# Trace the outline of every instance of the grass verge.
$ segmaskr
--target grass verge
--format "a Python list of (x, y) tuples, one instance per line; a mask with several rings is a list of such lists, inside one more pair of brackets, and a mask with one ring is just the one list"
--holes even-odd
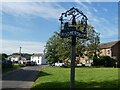
[[(118, 87), (118, 69), (116, 68), (76, 68), (75, 81), (75, 88), (77, 89), (81, 88), (82, 89), (98, 89), (103, 90), (103, 89), (107, 90), (108, 88), (108, 90), (112, 89), (110, 90), (116, 89), (114, 90), (118, 89), (119, 85)], [(47, 90), (51, 89), (55, 89), (59, 88), (63, 89), (64, 88), (69, 89), (70, 85), (70, 68), (53, 67), (48, 67), (50, 68), (46, 68), (41, 71), (40, 72), (38, 76), (38, 78), (33, 85), (31, 90), (39, 90), (41, 87), (41, 90), (47, 89)]]

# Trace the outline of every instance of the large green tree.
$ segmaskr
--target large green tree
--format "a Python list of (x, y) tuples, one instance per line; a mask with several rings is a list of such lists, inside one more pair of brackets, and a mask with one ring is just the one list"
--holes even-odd
[(91, 60), (93, 60), (93, 63), (96, 67), (98, 58), (100, 55), (100, 47), (99, 49), (100, 37), (99, 36), (100, 34), (96, 32), (95, 31), (93, 27), (88, 27), (90, 28), (88, 34), (89, 32), (89, 35), (87, 43), (86, 51), (87, 57)]
[[(50, 63), (54, 63), (58, 61), (63, 61), (68, 58), (70, 59), (71, 57), (70, 58), (71, 50), (71, 37), (67, 38), (61, 38), (59, 34), (60, 33), (54, 33), (54, 35), (50, 38), (49, 39), (47, 43), (46, 44), (46, 57)], [(97, 52), (99, 52), (99, 46), (98, 48), (99, 40), (99, 34), (95, 32), (94, 28), (92, 26), (88, 25), (87, 28), (87, 39), (81, 39), (77, 38), (76, 41), (77, 42), (76, 45), (76, 55), (84, 57), (86, 55), (89, 59), (93, 59), (93, 56), (97, 55)], [(80, 26), (80, 22), (79, 23), (78, 21), (77, 26)], [(80, 30), (81, 30), (81, 28), (77, 28)]]
[(4, 53), (0, 54), (0, 60), (6, 60), (7, 57), (8, 59), (8, 55)]
[(49, 39), (46, 45), (46, 47), (47, 52), (46, 53), (46, 57), (50, 63), (54, 63), (58, 61), (62, 61), (66, 59), (68, 57), (70, 57), (70, 49), (69, 38), (64, 39), (60, 37), (61, 36), (57, 33), (56, 33), (50, 38)]

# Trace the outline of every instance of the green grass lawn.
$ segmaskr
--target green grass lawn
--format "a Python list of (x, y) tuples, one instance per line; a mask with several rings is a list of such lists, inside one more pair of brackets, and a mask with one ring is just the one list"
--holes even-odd
[[(116, 68), (76, 68), (75, 81), (75, 88), (93, 88), (91, 89), (95, 88), (98, 89), (103, 90), (103, 87), (106, 90), (108, 88), (117, 88), (113, 90), (116, 90), (118, 87), (118, 69)], [(49, 68), (46, 68), (41, 71), (40, 72), (38, 78), (33, 85), (32, 90), (34, 90), (42, 88), (42, 90), (46, 88), (46, 89), (51, 88), (69, 88), (70, 74), (70, 68), (51, 67), (47, 67)]]

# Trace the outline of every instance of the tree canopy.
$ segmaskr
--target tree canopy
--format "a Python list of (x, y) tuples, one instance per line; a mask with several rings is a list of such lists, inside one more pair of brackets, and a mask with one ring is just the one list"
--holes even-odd
[[(48, 59), (49, 63), (54, 63), (58, 61), (63, 61), (68, 58), (70, 59), (71, 57), (70, 58), (71, 54), (71, 37), (65, 38), (61, 38), (59, 34), (60, 33), (55, 32), (53, 36), (49, 38), (49, 39), (46, 44), (46, 58)], [(86, 55), (89, 59), (93, 59), (93, 55), (94, 56), (98, 57), (99, 55), (99, 49), (98, 45), (100, 42), (99, 35), (94, 29), (92, 26), (88, 25), (87, 28), (87, 39), (82, 39), (76, 38), (76, 55), (79, 55), (84, 57)], [(77, 25), (79, 26), (78, 24), (81, 24), (78, 22)]]
[(0, 60), (6, 60), (7, 57), (8, 59), (8, 55), (4, 53), (0, 54)]

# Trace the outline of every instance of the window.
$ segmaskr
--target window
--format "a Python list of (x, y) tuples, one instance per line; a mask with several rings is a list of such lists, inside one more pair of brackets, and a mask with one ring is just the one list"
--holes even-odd
[(110, 49), (107, 49), (106, 51), (106, 55), (110, 55)]
[(107, 50), (107, 54), (110, 54), (110, 50)]
[(39, 64), (39, 59), (38, 62)]

